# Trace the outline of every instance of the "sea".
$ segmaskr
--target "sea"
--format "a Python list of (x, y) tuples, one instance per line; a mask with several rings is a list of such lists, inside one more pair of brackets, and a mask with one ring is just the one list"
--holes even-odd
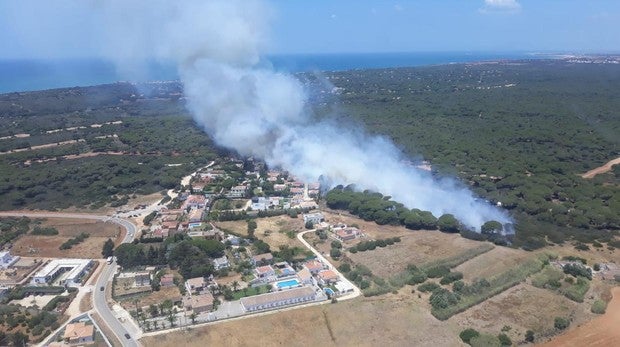
[[(144, 82), (153, 81), (174, 80), (179, 79), (174, 65), (162, 63), (149, 63), (141, 72), (139, 78), (128, 78), (118, 70), (113, 62), (100, 59), (68, 59), (66, 60), (0, 60), (0, 93), (40, 90), (67, 87), (96, 85), (124, 81)], [(340, 71), (362, 69), (405, 67), (412, 67), (495, 60), (536, 59), (548, 56), (522, 52), (499, 53), (445, 52), (413, 52), (409, 53), (373, 53), (269, 55), (259, 65), (280, 71), (292, 73), (314, 71)]]

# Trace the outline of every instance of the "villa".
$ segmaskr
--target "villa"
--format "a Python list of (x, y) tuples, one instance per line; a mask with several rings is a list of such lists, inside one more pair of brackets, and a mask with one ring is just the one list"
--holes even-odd
[(261, 266), (254, 269), (255, 275), (259, 278), (265, 278), (275, 276), (275, 270), (269, 265), (265, 265), (267, 266)]
[(67, 324), (63, 337), (69, 344), (83, 344), (90, 343), (94, 342), (94, 327), (92, 324), (88, 325), (83, 322), (73, 323)]
[(304, 267), (308, 269), (309, 270), (311, 274), (316, 274), (323, 270), (325, 268), (324, 264), (317, 260), (311, 260), (304, 263)]
[(323, 270), (318, 273), (317, 278), (318, 276), (319, 282), (323, 285), (328, 285), (336, 282), (339, 280), (339, 276), (332, 270)]
[(194, 313), (199, 314), (205, 312), (211, 311), (213, 308), (214, 299), (213, 295), (207, 292), (202, 294), (196, 295), (187, 296), (183, 298), (183, 306), (188, 310), (192, 310)]

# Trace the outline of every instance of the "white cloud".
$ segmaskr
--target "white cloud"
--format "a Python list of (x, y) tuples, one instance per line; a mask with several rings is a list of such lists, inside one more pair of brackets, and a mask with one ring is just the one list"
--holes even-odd
[(515, 13), (521, 11), (521, 5), (515, 0), (484, 0), (484, 6), (478, 10), (481, 13)]

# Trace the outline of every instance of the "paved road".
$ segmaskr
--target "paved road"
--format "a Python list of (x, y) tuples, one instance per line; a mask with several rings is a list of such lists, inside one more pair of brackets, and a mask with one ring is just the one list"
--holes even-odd
[(353, 288), (353, 292), (347, 295), (342, 296), (338, 297), (339, 301), (351, 299), (357, 297), (361, 295), (360, 289), (351, 282), (334, 266), (318, 251), (307, 242), (303, 237), (306, 233), (317, 231), (313, 228), (312, 230), (308, 230), (298, 233), (297, 236), (298, 240), (303, 244), (316, 255), (318, 259), (328, 266), (328, 268), (335, 272), (339, 276), (341, 281), (345, 282)]
[[(138, 329), (130, 320), (123, 323), (118, 320), (108, 305), (105, 294), (110, 288), (109, 283), (112, 279), (116, 270), (116, 263), (105, 264), (96, 283), (95, 289), (93, 291), (93, 301), (95, 310), (102, 318), (105, 323), (121, 342), (122, 346), (131, 347), (135, 347), (139, 346), (135, 338), (140, 333)], [(115, 223), (125, 228), (127, 232), (122, 242), (125, 243), (132, 242), (137, 232), (137, 228), (134, 224), (127, 220), (107, 216), (77, 213), (36, 212), (16, 211), (10, 212), (0, 212), (0, 217), (20, 217), (22, 216), (32, 218), (62, 218), (81, 219), (98, 220)], [(131, 337), (129, 340), (123, 335), (128, 332)], [(104, 291), (99, 290), (104, 286)]]

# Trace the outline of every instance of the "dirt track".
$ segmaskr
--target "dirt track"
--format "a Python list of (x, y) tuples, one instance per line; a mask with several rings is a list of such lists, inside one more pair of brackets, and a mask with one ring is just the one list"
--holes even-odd
[(539, 345), (545, 347), (584, 346), (595, 347), (612, 346), (620, 344), (620, 308), (620, 287), (614, 287), (612, 291), (613, 298), (609, 303), (605, 314), (592, 320), (585, 324), (575, 328), (549, 342)]
[(611, 170), (612, 166), (620, 164), (620, 157), (615, 159), (614, 159), (599, 167), (589, 171), (581, 175), (582, 178), (590, 179), (599, 174), (605, 173)]

